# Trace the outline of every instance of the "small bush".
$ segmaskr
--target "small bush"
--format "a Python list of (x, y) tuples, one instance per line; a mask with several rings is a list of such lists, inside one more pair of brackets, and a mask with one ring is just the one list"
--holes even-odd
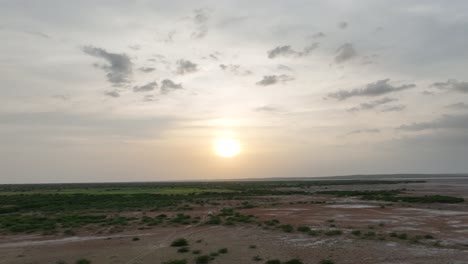
[(164, 264), (187, 264), (187, 260), (185, 259), (180, 259), (176, 260), (172, 260), (165, 262), (162, 263)]
[(342, 231), (340, 230), (330, 230), (326, 232), (325, 231), (325, 235), (330, 236), (341, 235), (342, 233)]
[(172, 248), (173, 247), (180, 247), (187, 246), (188, 244), (187, 240), (183, 238), (180, 238), (175, 240), (171, 243)]
[(303, 262), (301, 260), (297, 259), (292, 259), (283, 263), (286, 264), (303, 264)]
[(141, 239), (137, 237), (135, 237), (131, 240), (134, 241), (139, 241)]
[(294, 230), (293, 226), (292, 226), (288, 224), (286, 225), (282, 225), (279, 227), (283, 230), (281, 231), (288, 232), (293, 232)]
[(257, 255), (258, 256), (255, 256), (251, 259), (254, 261), (261, 261), (264, 259), (262, 258), (261, 257)]
[(196, 250), (192, 251), (192, 254), (200, 254), (201, 252), (201, 250)]
[(409, 236), (405, 233), (401, 234), (400, 233), (397, 237), (402, 240), (406, 240), (408, 237)]
[(310, 227), (306, 226), (299, 226), (297, 229), (297, 231), (302, 232), (307, 232), (311, 231)]
[(210, 262), (210, 257), (207, 255), (203, 255), (201, 256), (200, 256), (195, 259), (195, 263), (198, 264), (206, 264)]
[(274, 260), (269, 260), (264, 263), (266, 264), (281, 264), (281, 261), (277, 259), (272, 259)]
[(218, 250), (218, 253), (224, 254), (228, 253), (228, 249), (226, 248), (222, 248)]
[(434, 237), (432, 235), (428, 234), (423, 237), (426, 239), (434, 239)]
[(361, 231), (359, 230), (353, 230), (351, 233), (352, 235), (359, 236), (361, 235)]
[(316, 230), (312, 230), (308, 232), (308, 235), (313, 236), (317, 236), (321, 233), (320, 232)]
[(327, 259), (323, 259), (325, 260), (322, 260), (318, 263), (321, 264), (335, 264), (335, 262), (332, 262), (334, 261)]
[(249, 245), (249, 246), (250, 249), (254, 249), (258, 247), (255, 245)]
[(75, 262), (77, 264), (91, 264), (91, 261), (87, 259), (80, 259)]
[(191, 250), (187, 247), (181, 247), (176, 251), (180, 253), (185, 253), (190, 251)]

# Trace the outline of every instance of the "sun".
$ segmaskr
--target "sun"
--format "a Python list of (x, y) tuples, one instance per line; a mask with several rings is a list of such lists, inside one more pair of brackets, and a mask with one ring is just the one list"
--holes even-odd
[(214, 145), (215, 151), (218, 156), (225, 158), (231, 158), (237, 155), (241, 152), (241, 146), (239, 141), (233, 138), (219, 138), (215, 140)]

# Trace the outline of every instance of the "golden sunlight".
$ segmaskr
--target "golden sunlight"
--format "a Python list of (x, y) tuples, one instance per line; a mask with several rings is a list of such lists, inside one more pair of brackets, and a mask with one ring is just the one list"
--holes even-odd
[(214, 143), (215, 153), (219, 156), (225, 158), (229, 158), (233, 157), (237, 155), (241, 152), (241, 148), (240, 143), (239, 141), (233, 138), (229, 138), (225, 137), (227, 138), (220, 138), (216, 139)]

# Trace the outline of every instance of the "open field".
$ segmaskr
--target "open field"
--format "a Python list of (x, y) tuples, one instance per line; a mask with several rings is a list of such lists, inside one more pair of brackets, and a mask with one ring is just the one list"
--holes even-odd
[[(367, 264), (426, 263), (468, 263), (468, 178), (449, 179), (388, 180), (262, 181), (166, 183), (62, 184), (44, 185), (1, 185), (0, 190), (0, 263), (198, 263), (324, 263), (362, 263)], [(178, 244), (173, 242), (181, 238), (186, 239)]]

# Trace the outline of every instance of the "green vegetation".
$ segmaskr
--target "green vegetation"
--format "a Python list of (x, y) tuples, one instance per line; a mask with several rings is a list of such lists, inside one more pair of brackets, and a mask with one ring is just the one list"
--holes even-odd
[(322, 260), (318, 263), (321, 264), (335, 264), (335, 262), (332, 262), (334, 261), (327, 259), (323, 259), (325, 260)]
[(185, 253), (190, 251), (189, 247), (181, 247), (176, 251), (180, 253)]
[(257, 255), (252, 258), (253, 261), (258, 261), (256, 262), (261, 261), (264, 259)]
[(324, 234), (327, 236), (331, 236), (342, 235), (343, 232), (340, 230), (328, 230), (330, 231), (326, 231)]
[(163, 262), (163, 264), (187, 264), (187, 260), (185, 259), (179, 259), (175, 260), (171, 260), (166, 262)]
[(292, 232), (294, 231), (294, 227), (292, 225), (286, 224), (287, 225), (283, 225), (279, 226), (280, 229), (285, 232)]
[(218, 253), (224, 254), (228, 253), (228, 249), (226, 248), (222, 248), (218, 250)]
[(297, 226), (297, 231), (302, 232), (309, 232), (311, 231), (310, 227), (306, 226), (299, 226), (298, 228)]
[(359, 230), (353, 230), (351, 233), (352, 235), (359, 236), (361, 235), (361, 231)]
[(209, 263), (211, 259), (210, 256), (206, 255), (201, 255), (203, 256), (200, 256), (195, 259), (195, 263), (198, 264), (205, 264)]
[(281, 264), (281, 261), (277, 259), (272, 259), (274, 260), (269, 260), (264, 263), (266, 264)]
[(87, 259), (83, 259), (85, 258), (81, 259), (80, 259), (75, 262), (75, 264), (91, 264), (91, 261)]
[(188, 246), (188, 242), (187, 240), (183, 238), (180, 238), (175, 240), (169, 245), (172, 247), (181, 247)]

